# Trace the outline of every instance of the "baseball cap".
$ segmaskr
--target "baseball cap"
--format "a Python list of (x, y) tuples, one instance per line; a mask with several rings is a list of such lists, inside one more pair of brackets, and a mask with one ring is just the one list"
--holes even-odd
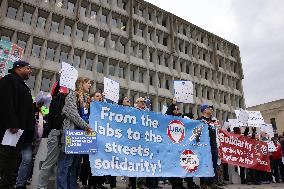
[(210, 108), (214, 109), (213, 105), (203, 104), (202, 104), (200, 108), (200, 109), (202, 113), (205, 109)]
[(16, 68), (25, 67), (26, 66), (30, 66), (30, 64), (28, 62), (20, 60), (19, 60), (15, 62), (14, 63), (12, 68), (8, 70), (8, 73), (13, 73)]

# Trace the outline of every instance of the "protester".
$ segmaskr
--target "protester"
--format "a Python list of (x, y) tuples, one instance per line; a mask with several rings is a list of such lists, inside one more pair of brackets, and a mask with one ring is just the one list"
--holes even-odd
[(204, 122), (208, 125), (209, 134), (211, 150), (213, 167), (214, 169), (215, 177), (204, 177), (200, 179), (201, 185), (201, 189), (205, 189), (209, 188), (214, 189), (219, 189), (220, 187), (216, 185), (217, 166), (218, 154), (217, 140), (216, 131), (218, 126), (219, 128), (219, 121), (215, 119), (213, 119), (213, 113), (214, 109), (213, 106), (211, 106), (207, 104), (202, 104), (200, 108), (202, 114), (203, 115), (196, 120), (200, 120)]
[[(64, 149), (65, 145), (64, 134), (61, 141), (63, 145), (62, 149), (63, 149), (60, 153), (58, 161), (57, 178), (57, 189), (77, 189), (77, 180), (79, 164), (79, 155), (75, 154), (65, 154)], [(70, 89), (69, 88), (69, 92), (65, 100), (65, 104), (62, 110), (62, 113), (66, 116), (63, 122), (63, 132), (67, 130), (81, 129), (86, 131), (86, 132), (91, 134), (92, 130), (88, 124), (81, 118), (78, 112), (78, 105), (77, 107), (78, 100), (76, 97), (76, 93), (74, 90)]]
[[(187, 188), (194, 189), (198, 189), (201, 188), (197, 185), (196, 184), (193, 180), (193, 177), (186, 177), (185, 180), (187, 184)], [(191, 113), (183, 113), (182, 117), (186, 119), (189, 119), (193, 120), (194, 119), (194, 115)]]
[[(79, 78), (76, 83), (77, 87), (76, 93), (77, 101), (77, 105), (79, 114), (83, 120), (87, 123), (89, 123), (90, 96), (91, 80), (87, 78)], [(86, 189), (91, 187), (93, 185), (92, 184), (89, 179), (90, 178), (92, 177), (89, 160), (89, 156), (88, 154), (84, 154), (83, 156), (78, 159), (82, 160), (82, 162), (80, 172), (80, 177), (82, 184), (82, 189)]]
[[(179, 107), (178, 109), (176, 98), (173, 98), (171, 105), (167, 108), (166, 115), (179, 116), (179, 117), (183, 115), (179, 112)], [(177, 177), (174, 177), (170, 178), (170, 180), (172, 185), (172, 189), (185, 189), (185, 187), (183, 185), (182, 178)]]
[[(251, 169), (247, 169), (247, 176), (246, 181), (247, 179), (247, 184), (249, 185), (253, 184), (254, 185), (261, 185), (261, 176), (259, 171), (257, 170)], [(252, 133), (250, 137), (253, 139), (258, 140), (258, 137), (256, 133), (256, 129), (254, 126), (252, 129)]]
[(49, 179), (56, 164), (57, 163), (60, 152), (61, 145), (61, 141), (60, 139), (62, 135), (61, 132), (64, 118), (66, 117), (61, 114), (63, 108), (65, 104), (65, 99), (69, 91), (66, 87), (60, 87), (60, 83), (58, 81), (54, 83), (51, 94), (52, 98), (49, 109), (48, 120), (48, 126), (44, 131), (45, 135), (48, 135), (47, 142), (47, 155), (40, 168), (39, 172), (38, 189), (47, 189)]
[(23, 144), (21, 152), (21, 156), (22, 158), (18, 172), (18, 175), (16, 181), (16, 187), (17, 189), (26, 188), (26, 184), (30, 176), (33, 166), (33, 154), (36, 154), (43, 132), (43, 121), (44, 121), (42, 112), (41, 111), (41, 107), (44, 105), (48, 107), (50, 102), (50, 101), (49, 97), (43, 95), (43, 92), (40, 92), (36, 97), (36, 102), (34, 102), (34, 115), (36, 120), (36, 124), (34, 125), (35, 129), (35, 132), (33, 136), (33, 140)]
[[(278, 141), (277, 137), (275, 137), (274, 139), (273, 137), (273, 142), (276, 148), (276, 151), (272, 153), (272, 154), (273, 176), (275, 177), (275, 181), (276, 183), (280, 183), (280, 177), (283, 183), (284, 181), (284, 164), (282, 162), (282, 154), (281, 145)], [(280, 171), (280, 175), (279, 177), (279, 173)]]
[[(81, 171), (80, 176), (82, 183), (85, 187), (88, 180), (88, 188), (92, 188), (93, 187), (97, 189), (106, 189), (105, 185), (104, 187), (103, 185), (105, 181), (106, 180), (104, 176), (93, 176), (91, 170), (90, 162), (89, 159), (89, 155), (84, 155), (83, 157), (83, 161), (81, 165)], [(103, 95), (100, 91), (95, 91), (97, 92), (92, 93), (90, 97), (90, 101), (92, 102), (97, 101), (101, 102), (104, 100)]]
[[(136, 100), (134, 106), (136, 108), (140, 110), (141, 110), (145, 111), (147, 107), (146, 108), (145, 99), (146, 98), (140, 97), (137, 99)], [(140, 189), (148, 189), (148, 187), (146, 185), (146, 178), (142, 177), (138, 177), (140, 178), (137, 178), (137, 187)]]
[(16, 147), (7, 145), (0, 144), (0, 188), (10, 189), (14, 188), (16, 180), (17, 167), (17, 163), (20, 157), (20, 151), (25, 149), (27, 146), (22, 144), (32, 143), (35, 125), (35, 120), (33, 106), (33, 102), (30, 89), (25, 83), (24, 81), (29, 79), (32, 72), (31, 68), (29, 63), (24, 61), (16, 61), (13, 65), (12, 69), (9, 70), (9, 74), (3, 77), (0, 81), (0, 105), (0, 118), (1, 122), (0, 129), (0, 140), (1, 142), (6, 132), (9, 132), (13, 134), (17, 133), (20, 129), (24, 131), (19, 140)]

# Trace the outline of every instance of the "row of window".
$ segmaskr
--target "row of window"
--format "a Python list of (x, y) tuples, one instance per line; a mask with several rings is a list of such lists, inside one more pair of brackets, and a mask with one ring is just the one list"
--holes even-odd
[[(78, 49), (74, 49), (74, 53), (70, 46), (66, 46), (55, 42), (50, 41), (46, 41), (46, 48), (43, 48), (43, 44), (45, 43), (45, 40), (39, 38), (33, 37), (29, 37), (28, 35), (17, 32), (17, 38), (14, 42), (15, 42), (20, 46), (25, 49), (25, 54), (30, 55), (34, 57), (56, 62), (70, 62), (73, 66), (92, 71), (95, 60), (96, 55), (95, 54)], [(180, 69), (180, 71), (185, 73), (205, 79), (209, 81), (213, 81), (219, 84), (228, 86), (234, 89), (240, 90), (240, 81), (223, 73), (219, 72), (215, 72), (210, 69), (190, 62), (183, 59), (172, 58), (169, 54), (159, 54), (163, 52), (150, 52), (150, 62), (153, 62), (156, 58), (156, 62), (161, 65), (175, 69)], [(125, 78), (125, 75), (127, 64), (114, 60), (109, 60), (108, 70), (105, 70), (104, 65), (106, 64), (107, 58), (99, 55), (96, 68), (97, 72), (111, 75), (123, 78)], [(140, 73), (135, 78), (135, 72), (130, 69), (130, 80), (139, 82), (143, 83), (145, 78), (141, 76), (147, 71), (144, 67), (139, 69), (144, 71)], [(4, 29), (1, 30), (1, 39), (10, 40), (13, 35), (13, 31)], [(170, 89), (169, 83), (167, 80), (165, 85), (159, 84), (160, 88)], [(31, 49), (27, 47), (27, 41), (32, 41)], [(151, 75), (150, 80), (150, 85), (154, 85), (153, 79)], [(118, 71), (114, 71), (117, 66)], [(158, 54), (157, 56), (153, 56), (154, 54)]]
[[(122, 30), (126, 31), (128, 28), (128, 17), (115, 13), (116, 12), (111, 13), (111, 11), (104, 8), (100, 8), (100, 6), (93, 3), (89, 3), (88, 1), (82, 1), (80, 9), (80, 15), (84, 17), (88, 17), (96, 21), (116, 27)], [(156, 32), (157, 36), (154, 36), (153, 28), (149, 28), (148, 39), (151, 40), (155, 37), (157, 42), (165, 46), (167, 46), (169, 42), (169, 38), (167, 33), (161, 32)], [(24, 22), (30, 25), (35, 8), (27, 5), (22, 6), (24, 10), (23, 17), (23, 22)], [(15, 20), (17, 16), (17, 11), (20, 6), (20, 2), (14, 1), (9, 3), (7, 16)], [(204, 37), (208, 35), (206, 35), (201, 32), (197, 32), (195, 28), (194, 35), (189, 37), (194, 37), (198, 41), (202, 43), (206, 42), (207, 45), (212, 47), (213, 44), (210, 37)], [(66, 0), (57, 2), (57, 7), (64, 8), (68, 10), (73, 12), (76, 1), (72, 0)], [(134, 34), (146, 38), (146, 30), (145, 32), (146, 25), (138, 22), (133, 26)], [(52, 16), (51, 31), (59, 32), (59, 26), (63, 17), (56, 15)], [(39, 10), (39, 17), (37, 23), (37, 27), (44, 27), (46, 20), (48, 16), (48, 13), (42, 10)], [(217, 50), (223, 50), (228, 51), (228, 55), (235, 57), (237, 56), (235, 49), (226, 45), (223, 49), (223, 43), (219, 42), (217, 44)], [(157, 11), (157, 23), (162, 25), (166, 27), (167, 19), (168, 16), (162, 14)], [(70, 36), (72, 27), (74, 25), (75, 21), (68, 20), (69, 24), (64, 27), (64, 34)], [(137, 5), (133, 12), (139, 15), (145, 17), (144, 12), (146, 9), (144, 6)], [(182, 41), (177, 39), (176, 48), (181, 52), (187, 53), (187, 49), (183, 50), (185, 46)], [(125, 8), (128, 3), (127, 1), (122, 1), (118, 1), (106, 2), (104, 3), (113, 3), (114, 7), (121, 4), (120, 8)], [(177, 28), (178, 32), (180, 32), (184, 34), (188, 33), (184, 24), (179, 23)], [(147, 14), (149, 18), (152, 18), (151, 14), (155, 11), (148, 10), (149, 14)], [(82, 30), (77, 32), (82, 36)], [(202, 59), (201, 55), (198, 59)], [(81, 27), (84, 29), (84, 26)]]

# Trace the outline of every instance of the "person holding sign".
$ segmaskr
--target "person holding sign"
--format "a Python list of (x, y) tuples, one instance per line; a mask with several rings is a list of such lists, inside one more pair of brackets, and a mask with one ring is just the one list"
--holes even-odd
[(210, 140), (211, 151), (212, 157), (212, 161), (215, 174), (215, 177), (211, 177), (201, 178), (201, 189), (204, 188), (218, 189), (222, 188), (218, 186), (216, 184), (217, 168), (218, 154), (217, 140), (216, 131), (218, 127), (220, 127), (219, 121), (213, 118), (213, 115), (214, 107), (207, 104), (202, 104), (200, 108), (201, 112), (202, 112), (202, 116), (197, 119), (202, 121), (208, 125), (209, 134)]
[[(58, 161), (57, 180), (57, 189), (68, 189), (66, 188), (76, 189), (77, 187), (77, 175), (79, 163), (79, 159), (78, 155), (74, 154), (67, 154), (61, 150)], [(81, 118), (79, 113), (78, 111), (78, 107), (77, 105), (79, 101), (76, 92), (70, 88), (69, 93), (66, 97), (65, 102), (65, 104), (62, 110), (62, 113), (66, 116), (64, 121), (63, 122), (63, 131), (68, 130), (80, 129), (84, 130), (88, 133), (89, 133), (93, 132), (91, 128), (85, 120)], [(65, 146), (64, 134), (61, 140), (63, 144), (63, 148), (64, 150)]]
[[(17, 163), (20, 157), (20, 152), (22, 149), (22, 143), (31, 143), (33, 140), (34, 131), (35, 127), (35, 119), (34, 115), (33, 102), (30, 89), (25, 83), (25, 80), (28, 80), (32, 72), (31, 68), (29, 63), (24, 61), (17, 61), (13, 63), (13, 68), (7, 72), (11, 73), (3, 77), (0, 81), (0, 121), (1, 119), (0, 129), (0, 188), (10, 189), (14, 188), (14, 185), (16, 181)], [(6, 145), (3, 139), (9, 133), (13, 141), (15, 136), (19, 134), (20, 139), (18, 138), (14, 146), (10, 145)]]

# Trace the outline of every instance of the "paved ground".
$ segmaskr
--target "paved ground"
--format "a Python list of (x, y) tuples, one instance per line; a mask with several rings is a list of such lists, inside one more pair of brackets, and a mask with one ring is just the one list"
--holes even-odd
[[(284, 189), (284, 183), (279, 184), (273, 183), (269, 184), (255, 185), (252, 185), (230, 184), (222, 188), (227, 189)], [(119, 178), (117, 178), (117, 189), (126, 189), (126, 181), (122, 180), (119, 176)], [(158, 185), (164, 189), (171, 189), (171, 185), (165, 184)], [(110, 187), (107, 183), (105, 186), (110, 189)], [(26, 187), (29, 189), (34, 189), (31, 187)], [(52, 187), (48, 189), (56, 189)], [(186, 186), (186, 184), (183, 185)]]

